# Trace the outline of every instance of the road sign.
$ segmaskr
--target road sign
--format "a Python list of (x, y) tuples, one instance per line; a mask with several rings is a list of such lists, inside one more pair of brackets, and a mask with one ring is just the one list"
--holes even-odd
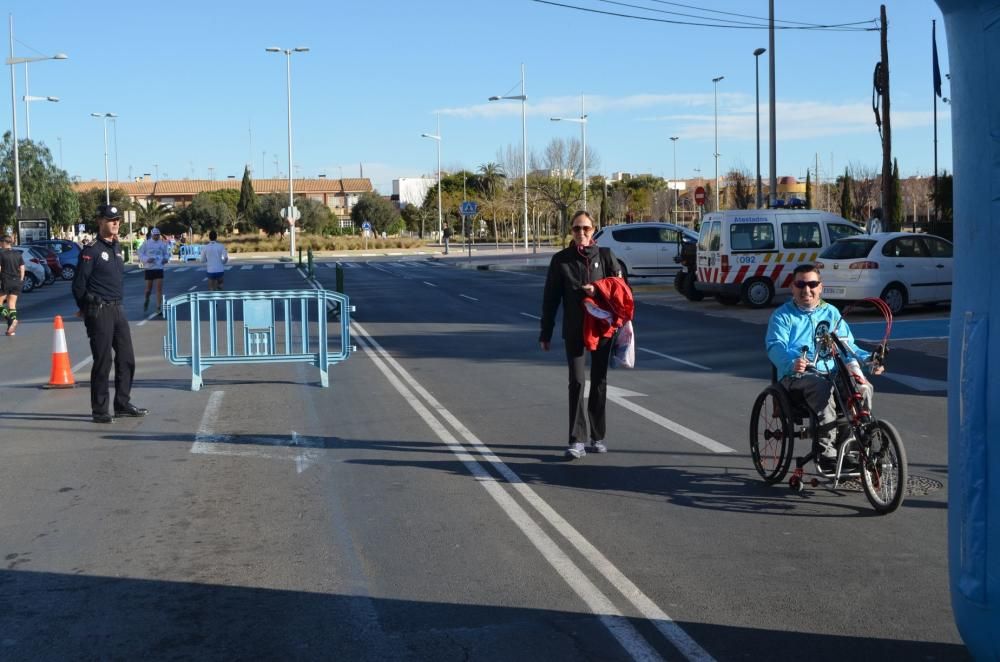
[(368, 222), (366, 221), (362, 223), (362, 230), (367, 232), (372, 230), (372, 225)]
[(291, 217), (289, 217), (288, 208), (282, 208), (280, 213), (282, 217), (292, 224), (301, 218), (301, 213), (298, 208), (293, 206), (292, 211)]
[(472, 201), (463, 201), (461, 204), (461, 214), (464, 216), (472, 216), (476, 215), (478, 206), (476, 202)]
[(704, 187), (698, 186), (695, 190), (694, 198), (697, 205), (702, 206), (705, 204), (706, 198), (706, 193)]

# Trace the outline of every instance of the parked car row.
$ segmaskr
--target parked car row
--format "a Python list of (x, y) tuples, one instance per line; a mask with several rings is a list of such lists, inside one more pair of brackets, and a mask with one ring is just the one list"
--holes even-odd
[(770, 305), (777, 294), (789, 295), (794, 267), (803, 264), (816, 264), (820, 267), (824, 283), (823, 298), (835, 302), (848, 302), (877, 297), (885, 301), (895, 315), (908, 304), (932, 304), (951, 301), (953, 259), (951, 242), (936, 236), (922, 233), (890, 232), (868, 234), (849, 221), (829, 212), (814, 210), (764, 209), (760, 210), (729, 210), (705, 215), (695, 250), (681, 251), (678, 261), (681, 269), (675, 280), (676, 288), (690, 300), (697, 301), (710, 294), (723, 304), (743, 303), (756, 309)]
[(56, 279), (71, 280), (74, 276), (81, 249), (78, 245), (71, 241), (58, 239), (36, 241), (29, 244), (13, 246), (13, 249), (21, 253), (26, 269), (25, 280), (22, 286), (22, 292), (26, 293), (44, 285), (51, 285)]

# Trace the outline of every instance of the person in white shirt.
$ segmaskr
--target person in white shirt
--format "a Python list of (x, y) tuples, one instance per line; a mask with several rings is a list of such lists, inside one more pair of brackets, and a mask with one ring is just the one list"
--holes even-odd
[(170, 258), (170, 249), (167, 243), (161, 237), (160, 229), (154, 227), (150, 232), (149, 236), (140, 247), (138, 254), (145, 271), (145, 282), (144, 313), (148, 310), (150, 297), (153, 284), (156, 284), (157, 292), (156, 307), (157, 313), (161, 313), (161, 305), (163, 298), (163, 286), (164, 268)]
[(225, 265), (228, 261), (229, 257), (224, 245), (216, 241), (217, 237), (217, 233), (213, 230), (209, 235), (210, 242), (205, 246), (201, 252), (201, 262), (206, 263), (206, 267), (209, 291), (218, 291), (223, 289), (223, 282), (225, 270)]

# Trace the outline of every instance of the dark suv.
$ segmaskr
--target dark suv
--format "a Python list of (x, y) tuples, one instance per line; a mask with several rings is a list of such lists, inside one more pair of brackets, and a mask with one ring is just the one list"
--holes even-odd
[(55, 252), (62, 267), (61, 277), (65, 280), (72, 280), (75, 274), (76, 266), (79, 260), (81, 249), (79, 245), (72, 241), (64, 239), (35, 240), (31, 245), (36, 246), (45, 246)]

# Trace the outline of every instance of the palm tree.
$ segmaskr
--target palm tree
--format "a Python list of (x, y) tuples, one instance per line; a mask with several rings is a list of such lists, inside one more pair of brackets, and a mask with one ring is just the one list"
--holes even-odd
[(135, 203), (136, 219), (141, 228), (143, 226), (150, 228), (158, 226), (162, 222), (170, 220), (175, 213), (172, 205), (165, 205), (152, 198), (148, 198), (145, 207)]

